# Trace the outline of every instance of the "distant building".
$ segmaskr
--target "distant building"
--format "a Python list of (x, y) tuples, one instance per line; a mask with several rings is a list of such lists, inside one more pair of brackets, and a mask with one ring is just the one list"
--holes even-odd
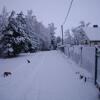
[(87, 44), (92, 46), (93, 45), (99, 45), (100, 47), (100, 27), (99, 27), (96, 25), (92, 26), (94, 27), (84, 27), (83, 30), (85, 37), (86, 37), (83, 43), (83, 44)]

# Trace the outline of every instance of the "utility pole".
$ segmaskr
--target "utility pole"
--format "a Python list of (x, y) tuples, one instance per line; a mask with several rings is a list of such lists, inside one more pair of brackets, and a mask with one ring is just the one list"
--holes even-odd
[(66, 22), (66, 21), (68, 18), (72, 5), (74, 0), (71, 0), (69, 8), (67, 14), (63, 23), (61, 26), (62, 36), (62, 46), (63, 44), (63, 27)]
[(62, 35), (62, 46), (63, 44), (63, 25), (61, 25), (61, 29)]

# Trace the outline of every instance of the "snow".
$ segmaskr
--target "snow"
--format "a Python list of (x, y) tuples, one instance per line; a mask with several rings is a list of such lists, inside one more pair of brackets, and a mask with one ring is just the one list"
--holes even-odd
[(95, 28), (91, 27), (86, 27), (82, 29), (86, 32), (85, 33), (90, 40), (93, 41), (100, 41), (100, 27)]
[[(81, 73), (83, 69), (79, 68), (76, 64), (65, 56), (65, 55), (58, 51), (48, 51), (46, 52), (41, 52), (30, 54), (21, 54), (19, 57), (7, 59), (0, 59), (0, 75), (1, 73), (0, 80), (0, 100), (98, 100), (98, 90), (97, 90), (92, 82), (88, 81), (85, 84), (84, 80), (80, 80), (79, 75), (75, 73), (78, 71)], [(3, 78), (3, 72), (5, 71), (9, 71), (13, 74), (7, 77)], [(27, 62), (27, 60), (30, 60), (30, 63)], [(84, 71), (85, 76), (87, 72)]]
[(13, 52), (14, 51), (13, 48), (9, 48), (9, 50), (8, 48), (9, 52)]
[(7, 32), (11, 35), (13, 35), (13, 31), (9, 31)]

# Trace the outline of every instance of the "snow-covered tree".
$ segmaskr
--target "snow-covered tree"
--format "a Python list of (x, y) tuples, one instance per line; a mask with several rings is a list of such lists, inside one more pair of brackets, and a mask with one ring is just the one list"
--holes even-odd
[(2, 11), (0, 15), (0, 56), (2, 53), (2, 47), (3, 45), (1, 41), (2, 41), (2, 37), (4, 36), (3, 32), (7, 26), (8, 24), (8, 13), (6, 7), (3, 7)]
[(52, 49), (56, 49), (57, 44), (55, 34), (56, 26), (55, 28), (54, 23), (50, 23), (48, 26), (49, 31), (51, 40), (51, 47)]
[(57, 44), (61, 43), (61, 37), (59, 36), (56, 37)]
[(72, 37), (70, 31), (71, 30), (66, 30), (65, 32), (65, 36), (64, 43), (67, 44), (72, 44)]
[(49, 27), (46, 27), (42, 24), (44, 23), (39, 22), (36, 18), (37, 17), (32, 14), (32, 10), (28, 10), (27, 15), (24, 15), (23, 12), (21, 12), (17, 14), (13, 10), (8, 16), (8, 13), (5, 8), (4, 8), (2, 12), (2, 14), (0, 14), (0, 53), (4, 56), (8, 56), (8, 57), (17, 55), (18, 54), (22, 52), (28, 52), (28, 51), (32, 52), (38, 50), (49, 50), (51, 46), (52, 47), (54, 48), (56, 45), (56, 37), (54, 36), (55, 34), (55, 27), (53, 23), (49, 24)]
[(73, 40), (74, 38), (74, 44), (78, 45), (84, 43), (85, 39), (86, 41), (86, 36), (84, 34), (83, 28), (86, 27), (87, 27), (91, 24), (90, 23), (86, 23), (83, 21), (81, 21), (79, 26), (72, 29), (72, 31), (74, 36)]
[(0, 33), (2, 33), (2, 32), (8, 24), (8, 13), (6, 7), (3, 7), (2, 12), (0, 15)]
[(33, 49), (39, 49), (39, 50), (47, 48), (48, 44), (48, 40), (47, 36), (48, 34), (46, 33), (48, 33), (46, 28), (45, 27), (42, 23), (37, 21), (36, 16), (33, 16), (32, 14), (32, 10), (29, 10), (27, 13), (25, 20), (26, 20), (26, 29), (25, 29), (29, 36), (31, 40)]
[(55, 28), (53, 23), (49, 24), (49, 27), (46, 28), (43, 24), (42, 22), (37, 21), (36, 16), (32, 14), (32, 10), (29, 10), (27, 13), (25, 20), (26, 20), (26, 28), (27, 26), (26, 30), (29, 35), (30, 39), (31, 37), (32, 43), (32, 47), (36, 49), (36, 48), (40, 50), (43, 50), (50, 49), (51, 45), (51, 42), (54, 42), (53, 44), (54, 46), (55, 41), (55, 35), (54, 37), (55, 32)]
[(42, 40), (42, 45), (40, 44), (43, 50), (51, 49), (50, 48), (51, 40), (50, 36), (51, 36), (49, 32), (48, 28), (47, 28), (41, 23), (39, 23), (40, 27), (39, 25), (40, 30), (39, 28), (40, 32), (39, 35), (40, 39), (40, 43)]
[(29, 32), (26, 32), (26, 29), (29, 27), (26, 27), (26, 23), (24, 14), (22, 13), (24, 12), (19, 12), (21, 13), (17, 14), (16, 20), (17, 22), (18, 31), (24, 38), (24, 42), (23, 40), (24, 44), (24, 51), (27, 52), (32, 50), (32, 46), (31, 39), (29, 36)]
[(23, 51), (29, 49), (28, 46), (29, 48), (30, 44), (29, 39), (27, 35), (24, 31), (24, 23), (25, 25), (24, 19), (22, 13), (22, 12), (18, 14), (16, 15), (18, 16), (15, 16), (15, 12), (13, 11), (12, 11), (8, 19), (8, 23), (9, 22), (7, 26), (6, 27), (2, 32), (3, 35), (1, 39), (2, 49), (2, 55), (5, 56), (9, 57), (14, 56), (18, 54), (23, 50)]

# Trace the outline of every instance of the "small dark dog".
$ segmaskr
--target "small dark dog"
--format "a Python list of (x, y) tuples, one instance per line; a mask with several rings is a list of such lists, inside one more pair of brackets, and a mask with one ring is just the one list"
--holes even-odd
[(85, 82), (87, 81), (87, 77), (86, 77), (82, 75), (80, 75), (80, 79), (84, 79), (84, 83)]
[(80, 79), (83, 79), (84, 76), (82, 75), (80, 75)]
[(87, 77), (84, 77), (84, 81), (86, 82), (87, 81)]
[(6, 76), (13, 74), (10, 72), (5, 72), (3, 73), (4, 77), (8, 77)]
[(27, 62), (30, 63), (30, 60), (27, 59)]

